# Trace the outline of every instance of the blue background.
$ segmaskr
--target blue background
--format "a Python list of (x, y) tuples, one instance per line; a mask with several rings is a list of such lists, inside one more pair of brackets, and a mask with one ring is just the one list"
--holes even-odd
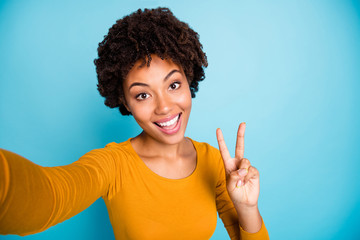
[[(118, 110), (106, 108), (96, 88), (97, 81), (93, 60), (97, 55), (97, 45), (115, 21), (139, 8), (163, 6), (169, 7), (179, 19), (189, 23), (199, 34), (209, 61), (206, 80), (200, 84), (200, 90), (193, 102), (193, 109), (187, 131), (188, 137), (217, 146), (215, 131), (217, 127), (222, 128), (229, 148), (233, 153), (237, 127), (240, 122), (246, 121), (245, 156), (259, 169), (261, 178), (260, 210), (272, 239), (360, 239), (360, 185), (358, 174), (360, 163), (359, 91), (360, 81), (360, 2), (346, 0), (260, 1), (174, 1), (139, 0), (127, 1), (89, 1), (1, 0), (0, 5), (0, 147), (16, 152), (41, 165), (52, 166), (69, 164), (92, 149), (101, 147), (110, 142), (121, 142), (139, 133), (140, 129), (132, 118), (120, 116)], [(100, 199), (84, 212), (42, 233), (26, 237), (25, 239), (114, 239), (104, 202)], [(212, 239), (226, 239), (227, 234), (220, 219)], [(3, 239), (21, 239), (16, 236), (0, 236)]]

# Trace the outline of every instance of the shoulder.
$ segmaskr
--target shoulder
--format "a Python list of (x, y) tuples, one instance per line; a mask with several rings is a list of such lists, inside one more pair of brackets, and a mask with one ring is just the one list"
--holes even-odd
[(191, 139), (197, 151), (199, 162), (199, 163), (204, 171), (208, 176), (212, 176), (210, 178), (214, 180), (216, 185), (220, 182), (222, 181), (222, 176), (224, 176), (224, 168), (222, 158), (219, 150), (216, 148), (205, 142), (201, 142), (195, 141)]
[(101, 162), (105, 161), (109, 163), (114, 162), (114, 163), (122, 159), (127, 155), (129, 155), (130, 149), (129, 150), (130, 141), (129, 140), (119, 143), (112, 142), (107, 144), (106, 143), (106, 147), (94, 149), (88, 152), (79, 159), (83, 162), (87, 160), (95, 161), (97, 162)]
[(118, 143), (114, 142), (108, 143), (103, 149), (107, 150), (108, 151), (112, 151), (117, 152), (115, 151), (125, 152), (123, 153), (129, 152), (131, 147), (130, 138), (129, 139), (123, 142)]
[(119, 143), (113, 142), (111, 142), (105, 145), (105, 147), (97, 149), (92, 150), (96, 152), (101, 152), (111, 154), (117, 153), (120, 154), (125, 154), (131, 150), (130, 147), (131, 147), (130, 140), (129, 138), (128, 140)]
[(87, 168), (89, 172), (94, 171), (100, 181), (101, 182), (105, 182), (108, 186), (106, 197), (107, 199), (111, 199), (119, 190), (123, 183), (123, 179), (126, 174), (127, 162), (131, 153), (129, 146), (130, 146), (130, 142), (129, 140), (119, 143), (111, 142), (102, 148), (94, 149), (90, 151), (84, 155), (77, 161), (74, 164), (78, 166)]
[(210, 157), (212, 157), (218, 159), (221, 157), (219, 150), (208, 143), (204, 142), (199, 142), (192, 139), (190, 139), (192, 142), (199, 156)]

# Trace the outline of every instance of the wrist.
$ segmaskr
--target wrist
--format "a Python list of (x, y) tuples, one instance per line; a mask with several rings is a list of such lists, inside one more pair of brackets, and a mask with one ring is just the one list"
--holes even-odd
[(257, 205), (253, 206), (239, 206), (235, 207), (236, 210), (238, 215), (239, 225), (243, 230), (250, 233), (254, 233), (258, 232), (261, 228), (262, 223), (262, 219)]
[(255, 213), (259, 211), (258, 208), (257, 202), (255, 205), (238, 204), (234, 205), (235, 208), (238, 214), (251, 214)]

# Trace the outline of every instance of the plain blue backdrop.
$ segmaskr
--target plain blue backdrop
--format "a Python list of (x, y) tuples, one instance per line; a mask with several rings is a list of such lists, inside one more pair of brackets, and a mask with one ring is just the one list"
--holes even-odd
[[(359, 219), (360, 215), (360, 186), (358, 175), (360, 164), (360, 110), (360, 5), (359, 1), (342, 0), (292, 1), (279, 0), (207, 1), (162, 1), (158, 0), (92, 1), (1, 0), (0, 5), (0, 147), (16, 152), (43, 166), (68, 165), (92, 149), (104, 147), (108, 142), (122, 142), (139, 133), (140, 129), (132, 118), (121, 116), (118, 110), (106, 108), (96, 88), (97, 81), (93, 59), (97, 57), (97, 45), (116, 20), (140, 8), (169, 7), (179, 19), (189, 23), (199, 34), (209, 61), (205, 80), (200, 85), (200, 90), (194, 100), (192, 113), (186, 135), (198, 141), (205, 141), (216, 147), (215, 129), (222, 128), (229, 148), (233, 153), (237, 127), (240, 122), (246, 121), (245, 155), (260, 172), (261, 184), (259, 207), (269, 232), (271, 239), (281, 240), (296, 239), (360, 239)], [(38, 234), (23, 239), (114, 239), (106, 208), (100, 198), (91, 207), (71, 219)], [(220, 218), (212, 240), (228, 239)], [(21, 239), (16, 236), (0, 236), (1, 239)]]

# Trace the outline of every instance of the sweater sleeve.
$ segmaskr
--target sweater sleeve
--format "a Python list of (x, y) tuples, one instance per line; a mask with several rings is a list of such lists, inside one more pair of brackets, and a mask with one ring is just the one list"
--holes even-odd
[(43, 231), (48, 228), (69, 218), (84, 210), (100, 197), (109, 193), (109, 183), (113, 177), (114, 160), (109, 150), (105, 148), (91, 151), (83, 156), (77, 161), (69, 165), (56, 167), (42, 167), (28, 160), (23, 157), (9, 151), (0, 149), (0, 234), (10, 234), (25, 235), (32, 234)]
[(220, 154), (215, 154), (218, 165), (218, 179), (216, 187), (216, 205), (218, 213), (228, 233), (231, 240), (240, 240), (240, 230), (239, 226), (237, 213), (233, 204), (229, 196), (227, 191), (226, 184), (225, 172), (224, 168)]
[(268, 240), (269, 238), (268, 233), (263, 221), (262, 222), (262, 226), (260, 230), (256, 233), (249, 233), (242, 229), (238, 221), (238, 216), (234, 206), (227, 191), (226, 184), (226, 180), (225, 171), (222, 158), (220, 154), (217, 150), (214, 155), (217, 160), (218, 158), (217, 164), (218, 162), (218, 172), (219, 176), (216, 188), (216, 202), (217, 210), (222, 221), (228, 233), (231, 240)]

